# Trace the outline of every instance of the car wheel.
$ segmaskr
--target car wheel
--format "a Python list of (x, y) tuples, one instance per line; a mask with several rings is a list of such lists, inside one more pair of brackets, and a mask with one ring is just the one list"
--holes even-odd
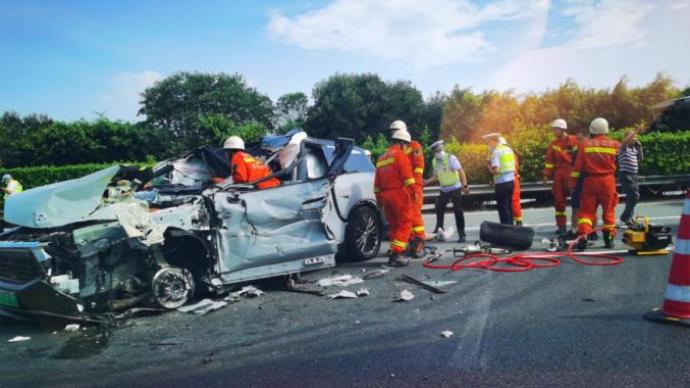
[(164, 267), (155, 274), (152, 280), (152, 295), (155, 302), (165, 309), (176, 309), (182, 306), (190, 300), (194, 294), (195, 288), (195, 283), (192, 275), (186, 268), (168, 267)]
[(367, 260), (375, 257), (379, 252), (381, 243), (382, 227), (382, 223), (378, 213), (369, 206), (359, 206), (351, 211), (345, 235), (345, 246), (347, 255), (347, 259), (358, 261)]

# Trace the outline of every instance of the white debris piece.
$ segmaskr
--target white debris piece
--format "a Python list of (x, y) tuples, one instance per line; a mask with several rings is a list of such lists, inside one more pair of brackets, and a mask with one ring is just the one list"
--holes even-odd
[(454, 333), (453, 332), (449, 330), (444, 330), (446, 331), (441, 332), (440, 335), (445, 338), (449, 338), (452, 337)]
[(79, 330), (80, 329), (80, 325), (78, 324), (69, 324), (65, 326), (64, 331), (73, 332), (75, 332)]
[(341, 290), (341, 291), (335, 294), (331, 294), (326, 296), (327, 298), (332, 299), (342, 299), (357, 298), (357, 294), (354, 293), (350, 291), (345, 290)]
[(444, 287), (453, 284), (457, 283), (457, 281), (453, 280), (449, 281), (428, 281), (424, 282), (424, 283), (437, 288)]
[(14, 342), (19, 342), (26, 341), (31, 339), (31, 337), (15, 336), (15, 337), (7, 341), (11, 343)]
[(195, 304), (181, 307), (177, 310), (183, 313), (193, 313), (197, 315), (204, 315), (212, 311), (217, 310), (227, 305), (228, 303), (224, 301), (214, 301), (210, 299), (204, 299), (199, 302)]
[(346, 275), (336, 276), (334, 277), (321, 279), (316, 283), (321, 287), (330, 287), (334, 286), (345, 287), (356, 284), (360, 284), (364, 282), (363, 278), (358, 277), (354, 277), (348, 274)]
[(253, 286), (249, 285), (251, 286), (245, 286), (241, 289), (238, 291), (231, 293), (230, 296), (234, 297), (238, 297), (244, 295), (245, 295), (249, 297), (257, 297), (265, 294), (266, 293), (262, 291)]
[(362, 297), (369, 296), (370, 294), (369, 290), (366, 288), (360, 288), (356, 293), (356, 294), (358, 297)]
[(415, 298), (414, 294), (411, 291), (407, 290), (402, 290), (399, 294), (396, 299), (398, 301), (409, 301)]

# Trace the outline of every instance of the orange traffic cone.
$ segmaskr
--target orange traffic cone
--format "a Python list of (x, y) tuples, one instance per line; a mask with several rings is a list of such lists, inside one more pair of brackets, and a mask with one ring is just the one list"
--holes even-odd
[(645, 314), (645, 318), (653, 321), (677, 324), (690, 327), (690, 190), (688, 190), (684, 201), (683, 210), (677, 234), (670, 272), (664, 302), (661, 310), (657, 309)]

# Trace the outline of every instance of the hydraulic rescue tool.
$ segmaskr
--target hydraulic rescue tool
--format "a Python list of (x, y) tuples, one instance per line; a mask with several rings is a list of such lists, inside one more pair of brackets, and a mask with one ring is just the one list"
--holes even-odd
[(622, 238), (623, 243), (631, 247), (630, 253), (638, 255), (664, 255), (669, 253), (668, 247), (672, 242), (672, 235), (669, 227), (661, 225), (654, 225), (649, 223), (649, 217), (636, 217), (634, 221), (629, 225)]

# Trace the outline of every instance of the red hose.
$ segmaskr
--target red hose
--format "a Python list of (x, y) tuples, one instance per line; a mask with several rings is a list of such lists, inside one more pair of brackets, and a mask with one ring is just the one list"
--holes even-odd
[[(573, 253), (572, 249), (576, 245), (578, 241), (587, 237), (583, 234), (569, 244), (568, 249), (565, 253), (537, 252), (539, 253), (523, 253), (501, 258), (494, 254), (486, 253), (474, 253), (466, 255), (449, 264), (433, 264), (428, 261), (423, 262), (423, 266), (430, 269), (441, 269), (453, 271), (459, 271), (463, 269), (481, 269), (499, 272), (522, 272), (538, 268), (549, 268), (559, 266), (561, 262), (560, 258), (568, 258), (582, 265), (597, 266), (605, 266), (618, 265), (624, 262), (623, 258), (617, 256), (605, 254), (583, 253)], [(589, 258), (594, 258), (597, 260), (585, 260), (584, 257)], [(597, 229), (591, 233), (597, 232)]]

